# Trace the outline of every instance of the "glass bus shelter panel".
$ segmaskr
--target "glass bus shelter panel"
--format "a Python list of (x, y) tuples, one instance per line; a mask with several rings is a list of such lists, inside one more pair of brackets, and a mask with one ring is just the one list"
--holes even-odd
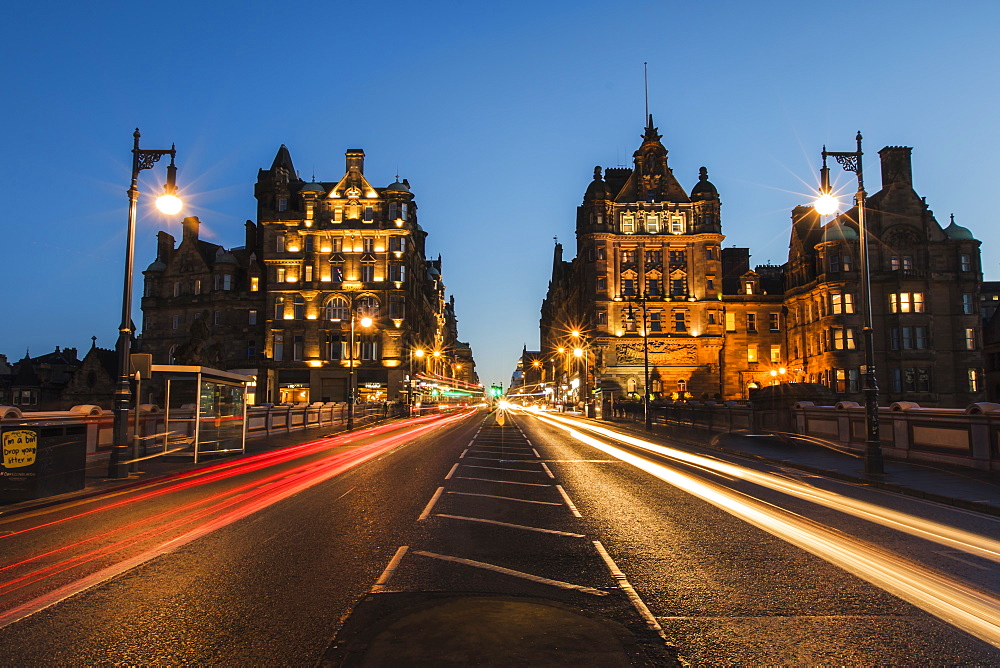
[(199, 412), (199, 435), (198, 452), (204, 454), (216, 452), (225, 452), (242, 451), (244, 447), (245, 421), (245, 398), (246, 392), (244, 386), (231, 383), (202, 379)]
[(198, 384), (195, 378), (168, 378), (166, 384), (166, 408), (164, 418), (163, 453), (193, 452), (196, 432), (195, 415), (195, 409), (198, 398)]

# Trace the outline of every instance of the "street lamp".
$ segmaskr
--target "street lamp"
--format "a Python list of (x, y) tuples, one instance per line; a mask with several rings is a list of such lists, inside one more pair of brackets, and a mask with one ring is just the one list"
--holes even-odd
[(410, 412), (411, 416), (415, 405), (415, 390), (417, 386), (416, 380), (414, 377), (414, 373), (413, 358), (416, 357), (422, 360), (425, 354), (424, 350), (420, 349), (411, 350), (410, 361), (410, 379), (409, 398)]
[(859, 130), (856, 136), (857, 150), (853, 152), (828, 152), (824, 145), (822, 159), (820, 195), (813, 205), (821, 216), (834, 213), (840, 205), (832, 193), (829, 180), (829, 170), (825, 162), (828, 156), (834, 157), (845, 170), (857, 174), (858, 189), (855, 197), (858, 213), (858, 224), (860, 240), (861, 287), (862, 309), (864, 316), (863, 338), (865, 364), (863, 368), (866, 424), (866, 435), (864, 464), (866, 474), (884, 474), (878, 418), (878, 391), (874, 360), (874, 341), (871, 296), (868, 235), (866, 229), (866, 194), (863, 182), (862, 155), (862, 136)]
[(353, 303), (351, 306), (351, 322), (349, 356), (349, 367), (347, 409), (347, 422), (346, 427), (347, 431), (353, 430), (354, 424), (354, 406), (356, 399), (355, 357), (356, 335), (356, 323), (365, 328), (370, 327), (373, 323), (372, 318), (367, 315), (362, 316), (359, 321), (356, 307)]
[(624, 298), (630, 303), (622, 319), (628, 322), (636, 324), (636, 313), (632, 303), (638, 304), (642, 310), (642, 327), (641, 331), (643, 340), (644, 364), (644, 391), (643, 395), (644, 425), (647, 430), (652, 430), (652, 416), (649, 407), (649, 396), (650, 392), (649, 373), (648, 330), (647, 323), (646, 296), (640, 291), (637, 295)]
[(110, 455), (108, 474), (110, 478), (128, 477), (128, 453), (130, 445), (128, 437), (128, 416), (131, 399), (130, 348), (133, 325), (131, 315), (136, 213), (139, 194), (136, 181), (141, 170), (149, 169), (165, 155), (169, 155), (171, 160), (167, 170), (167, 181), (164, 188), (164, 194), (159, 197), (156, 203), (160, 211), (168, 215), (174, 215), (180, 211), (183, 202), (176, 196), (176, 167), (174, 161), (176, 153), (175, 146), (168, 150), (151, 150), (139, 148), (140, 133), (138, 127), (133, 134), (134, 141), (131, 180), (131, 184), (127, 192), (129, 202), (123, 295), (122, 316), (117, 344), (119, 373), (119, 378), (114, 397), (114, 412), (113, 445)]

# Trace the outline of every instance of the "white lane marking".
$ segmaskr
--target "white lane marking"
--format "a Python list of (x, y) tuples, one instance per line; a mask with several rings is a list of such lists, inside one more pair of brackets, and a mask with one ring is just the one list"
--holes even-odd
[(444, 487), (439, 487), (436, 491), (423, 511), (418, 518), (418, 522), (419, 521), (425, 520), (429, 515), (433, 507), (437, 501), (444, 491)]
[(495, 565), (463, 558), (422, 551), (414, 551), (414, 554), (436, 559), (443, 560), (492, 571), (528, 580), (534, 582), (553, 586), (564, 589), (569, 589), (599, 596), (606, 596), (610, 592), (541, 577)]
[(537, 463), (536, 460), (510, 459), (500, 459), (504, 456), (498, 452), (497, 455), (492, 457), (471, 455), (464, 459), (471, 459), (497, 462), (502, 463)]
[(526, 469), (513, 468), (507, 467), (496, 467), (477, 465), (472, 465), (466, 464), (465, 466), (468, 468), (476, 468), (497, 470), (508, 471), (523, 472), (538, 473), (542, 473), (542, 471), (534, 471)]
[(383, 590), (396, 569), (403, 556), (408, 549), (408, 546), (401, 546), (396, 552), (385, 569), (372, 587), (370, 592), (377, 592)]
[(604, 547), (600, 541), (594, 540), (593, 544), (604, 561), (612, 576), (617, 582), (619, 587), (624, 591), (649, 628), (657, 632), (664, 641), (669, 643), (661, 627), (653, 615)]
[(545, 463), (543, 462), (541, 465), (548, 477), (552, 479), (556, 479), (554, 475)]
[(583, 534), (574, 533), (528, 526), (485, 519), (437, 513), (436, 516), (458, 520), (476, 522), (508, 527), (544, 533), (570, 537), (585, 538)]
[(559, 506), (563, 504), (553, 502), (539, 501), (523, 499), (512, 497), (486, 494), (450, 491), (446, 493), (453, 494), (489, 498), (514, 501), (544, 505), (550, 505)]
[(461, 454), (459, 458), (460, 459), (464, 458), (467, 452), (468, 452), (468, 448), (466, 448)]
[(536, 458), (542, 459), (541, 458), (541, 456), (533, 446), (531, 449)]
[(531, 486), (547, 487), (551, 487), (551, 485), (547, 484), (520, 482), (500, 480), (461, 476), (456, 476), (456, 479), (472, 480), (479, 481), (496, 483)]
[(451, 469), (444, 479), (446, 480), (450, 479), (457, 469), (459, 465), (457, 462), (456, 462)]
[(556, 488), (562, 496), (566, 504), (573, 515), (577, 517), (582, 517), (581, 513), (578, 510), (575, 505), (570, 498), (561, 485), (555, 485)]

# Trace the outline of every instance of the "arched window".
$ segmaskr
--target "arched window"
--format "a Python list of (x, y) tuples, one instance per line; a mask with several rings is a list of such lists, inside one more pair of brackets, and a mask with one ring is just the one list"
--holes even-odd
[(329, 299), (326, 305), (326, 319), (333, 321), (339, 321), (346, 320), (348, 316), (349, 305), (348, 301), (344, 296), (336, 295)]
[(356, 304), (356, 311), (359, 317), (369, 317), (373, 319), (377, 319), (379, 314), (379, 303), (376, 297), (372, 296), (364, 296), (357, 299)]
[(629, 379), (626, 384), (627, 393), (630, 395), (636, 393), (636, 383), (635, 379)]

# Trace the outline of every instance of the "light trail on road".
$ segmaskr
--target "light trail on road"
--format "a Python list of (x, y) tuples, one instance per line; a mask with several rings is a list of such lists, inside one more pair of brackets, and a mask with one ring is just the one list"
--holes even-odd
[(544, 416), (549, 419), (610, 438), (699, 468), (715, 474), (740, 479), (918, 537), (996, 562), (1000, 562), (1000, 541), (870, 503), (818, 488), (796, 481), (661, 445), (595, 425), (582, 423), (556, 416)]
[[(168, 509), (154, 515), (140, 518), (84, 538), (48, 548), (1, 566), (0, 598), (90, 564), (96, 571), (82, 574), (69, 583), (57, 582), (53, 590), (0, 613), (0, 628), (122, 572), (124, 564), (131, 568), (323, 482), (418, 437), (468, 417), (473, 410), (451, 415), (421, 418), (405, 424), (406, 430), (349, 450), (334, 453), (317, 461), (310, 461)], [(400, 430), (400, 423), (324, 439), (231, 462), (222, 463), (159, 481), (160, 488), (64, 518), (0, 536), (1, 542), (35, 530), (86, 516), (113, 510), (122, 506), (251, 473), (356, 440)], [(8, 522), (24, 518), (12, 517)]]
[[(579, 431), (584, 425), (562, 418), (534, 415), (540, 421), (566, 432), (575, 439), (642, 470), (737, 517), (850, 572), (949, 623), (995, 646), (1000, 647), (1000, 600), (990, 594), (858, 539), (852, 538), (798, 515), (713, 482), (701, 479), (682, 471), (624, 450)], [(739, 467), (662, 446), (587, 424), (587, 429), (659, 454), (687, 462), (691, 457), (700, 468), (722, 466), (732, 475), (745, 472)]]

